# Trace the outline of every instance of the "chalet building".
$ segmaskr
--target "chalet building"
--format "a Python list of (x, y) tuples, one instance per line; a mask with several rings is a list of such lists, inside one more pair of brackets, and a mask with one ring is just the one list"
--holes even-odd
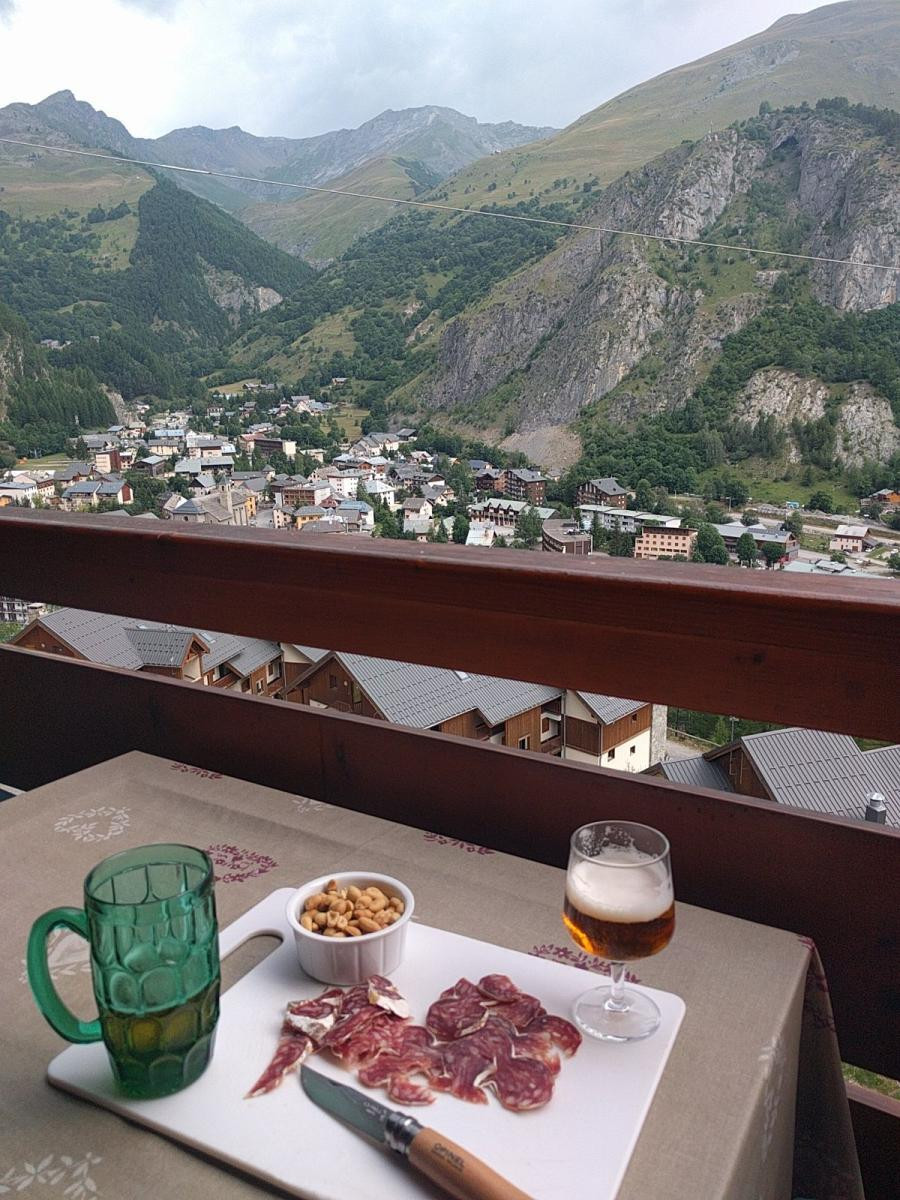
[(421, 729), (427, 729), (558, 756), (562, 747), (559, 732), (561, 695), (558, 688), (332, 651), (312, 665), (284, 693), (288, 701), (353, 713)]
[(504, 491), (509, 498), (515, 500), (525, 501), (533, 505), (542, 505), (545, 499), (547, 479), (538, 472), (528, 469), (511, 469), (506, 472)]
[(429, 499), (423, 498), (411, 497), (404, 501), (401, 509), (404, 519), (417, 520), (430, 520), (433, 515), (433, 509), (432, 504)]
[(229, 475), (234, 465), (233, 457), (229, 455), (210, 456), (203, 458), (197, 456), (183, 458), (175, 462), (174, 473), (192, 476), (207, 472), (221, 472)]
[(93, 462), (97, 471), (104, 474), (122, 471), (122, 458), (119, 450), (115, 448), (106, 448), (108, 449), (98, 450), (93, 454)]
[(147, 450), (152, 454), (158, 455), (165, 459), (180, 454), (182, 447), (182, 443), (183, 439), (179, 438), (163, 437), (153, 437), (146, 441)]
[(654, 759), (653, 732), (653, 705), (639, 701), (626, 700), (593, 693), (567, 690), (564, 695), (562, 710), (563, 718), (564, 758), (635, 773), (645, 771)]
[(468, 506), (468, 515), (470, 520), (493, 523), (500, 531), (513, 529), (519, 516), (525, 509), (533, 507), (542, 521), (558, 516), (556, 508), (532, 506), (528, 502), (502, 498), (491, 497)]
[(12, 644), (25, 648), (152, 674), (158, 674), (215, 687), (259, 695), (272, 695), (282, 687), (283, 670), (281, 648), (276, 642), (155, 623), (67, 608), (38, 617), (12, 638)]
[[(283, 667), (283, 682), (281, 692), (282, 697), (291, 690), (294, 684), (309, 671), (310, 667), (319, 662), (329, 654), (327, 650), (287, 643), (281, 643)], [(288, 699), (296, 699), (292, 695)]]
[(165, 466), (166, 460), (158, 454), (152, 454), (142, 459), (136, 459), (134, 463), (134, 469), (146, 473), (153, 477), (159, 477), (165, 473)]
[(885, 806), (880, 821), (900, 829), (900, 744), (862, 751), (851, 736), (797, 728), (786, 728), (743, 736), (723, 747), (717, 747), (698, 757), (660, 762), (648, 771), (672, 781), (772, 801), (820, 813), (866, 820), (867, 802), (874, 793), (882, 798)]
[(584, 531), (580, 525), (571, 519), (551, 519), (542, 522), (542, 550), (551, 552), (583, 556), (590, 554), (592, 547), (591, 533)]
[(634, 510), (616, 506), (585, 504), (580, 506), (581, 521), (585, 529), (591, 529), (595, 516), (603, 529), (610, 531), (617, 529), (632, 534), (640, 533), (645, 527), (674, 528), (681, 528), (681, 518)]
[(634, 558), (652, 561), (663, 559), (690, 558), (696, 545), (697, 531), (692, 529), (660, 527), (647, 525), (636, 539), (634, 546)]
[(371, 501), (377, 500), (385, 503), (391, 508), (395, 502), (395, 486), (391, 483), (381, 478), (377, 478), (370, 480), (364, 482), (364, 488)]
[(53, 476), (54, 482), (63, 487), (91, 478), (96, 473), (92, 463), (73, 461), (67, 466), (56, 471)]
[(257, 451), (266, 456), (276, 453), (282, 453), (288, 458), (292, 459), (296, 457), (297, 449), (296, 440), (284, 439), (259, 433), (252, 433), (248, 432), (239, 436), (239, 444), (249, 453)]
[(292, 503), (296, 506), (321, 505), (332, 493), (331, 484), (323, 480), (310, 480), (304, 484), (298, 483), (290, 485), (282, 494), (284, 503)]
[(120, 506), (131, 503), (133, 496), (130, 485), (123, 479), (105, 479), (103, 480), (85, 480), (67, 487), (62, 493), (61, 506), (65, 511), (83, 511), (97, 508), (101, 501), (110, 501)]
[(0, 595), (0, 622), (19, 624), (23, 624), (41, 614), (45, 611), (45, 606), (40, 603), (27, 601), (13, 597)]
[(614, 477), (603, 477), (590, 480), (578, 487), (576, 495), (576, 504), (580, 506), (584, 504), (590, 504), (621, 508), (626, 508), (628, 497), (628, 491), (621, 487)]
[(12, 503), (29, 505), (38, 496), (37, 482), (29, 477), (21, 477), (13, 480), (0, 481), (0, 495)]
[(900, 487), (888, 487), (878, 491), (866, 498), (867, 502), (879, 504), (890, 510), (897, 510), (900, 506)]
[(496, 495), (501, 495), (505, 492), (506, 480), (506, 472), (502, 469), (496, 469), (485, 465), (474, 473), (474, 486), (477, 491), (486, 492)]
[(344, 653), (283, 646), (286, 668), (284, 698), (292, 702), (350, 712), (398, 724), (461, 736), (632, 772), (645, 770), (662, 749), (667, 710), (662, 706), (463, 672)]
[(867, 526), (861, 525), (849, 525), (843, 524), (838, 526), (829, 543), (829, 550), (854, 553), (861, 553), (872, 544), (869, 538), (869, 530)]

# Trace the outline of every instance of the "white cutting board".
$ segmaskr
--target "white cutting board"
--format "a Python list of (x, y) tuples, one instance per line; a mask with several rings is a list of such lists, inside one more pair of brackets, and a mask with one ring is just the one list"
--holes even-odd
[[(130, 1100), (115, 1092), (103, 1043), (69, 1046), (49, 1064), (49, 1082), (300, 1196), (320, 1200), (412, 1200), (441, 1195), (395, 1154), (382, 1150), (317, 1107), (303, 1094), (296, 1074), (289, 1075), (275, 1092), (249, 1101), (242, 1098), (265, 1068), (275, 1048), (286, 1001), (318, 994), (324, 987), (301, 973), (284, 911), (293, 888), (275, 891), (220, 933), (222, 958), (259, 933), (281, 935), (283, 943), (223, 995), (214, 1057), (203, 1077), (173, 1096), (147, 1101)], [(686, 1008), (678, 996), (648, 988), (663, 1014), (660, 1028), (651, 1038), (625, 1045), (585, 1038), (575, 1057), (564, 1060), (550, 1104), (527, 1113), (508, 1112), (492, 1099), (488, 1106), (472, 1105), (443, 1093), (432, 1105), (408, 1109), (418, 1119), (460, 1143), (537, 1200), (614, 1200)], [(523, 990), (539, 997), (548, 1011), (569, 1017), (573, 999), (603, 979), (588, 972), (411, 922), (404, 961), (392, 976), (419, 1023), (441, 991), (463, 976), (475, 981), (489, 973), (506, 973)], [(357, 1085), (355, 1078), (324, 1056), (315, 1056), (310, 1063), (325, 1074)], [(370, 1093), (387, 1103), (384, 1091)]]

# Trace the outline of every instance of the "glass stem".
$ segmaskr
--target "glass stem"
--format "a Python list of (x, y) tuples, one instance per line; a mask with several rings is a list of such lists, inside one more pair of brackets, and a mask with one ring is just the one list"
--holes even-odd
[(626, 1011), (628, 1007), (625, 997), (625, 962), (610, 962), (610, 975), (611, 983), (610, 996), (607, 1002), (607, 1008), (614, 1011)]

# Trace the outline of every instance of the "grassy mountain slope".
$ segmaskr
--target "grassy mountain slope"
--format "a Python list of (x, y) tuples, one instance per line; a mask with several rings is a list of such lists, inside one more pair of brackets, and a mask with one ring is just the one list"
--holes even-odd
[[(34, 105), (14, 104), (0, 110), (0, 129), (18, 130), (8, 135), (34, 140), (37, 131), (67, 138), (78, 145), (109, 148), (126, 156), (290, 182), (321, 184), (361, 171), (368, 164), (383, 164), (373, 167), (376, 177), (384, 175), (387, 159), (410, 164), (409, 175), (420, 188), (430, 186), (476, 159), (547, 136), (554, 129), (522, 126), (513, 122), (483, 123), (449, 108), (430, 106), (382, 113), (355, 129), (342, 129), (307, 138), (258, 137), (235, 126), (221, 131), (199, 126), (175, 130), (157, 139), (133, 138), (123, 124), (63, 90)], [(296, 191), (242, 181), (177, 174), (176, 183), (235, 214), (254, 202), (270, 205), (297, 201)], [(362, 212), (356, 202), (337, 200), (322, 216), (322, 237), (329, 257), (377, 223), (373, 205)], [(316, 227), (318, 210), (313, 206), (302, 223)], [(289, 228), (298, 223), (290, 213), (285, 220)], [(336, 225), (347, 231), (334, 239)], [(383, 220), (391, 214), (382, 207)], [(394, 186), (409, 186), (399, 179)]]
[[(396, 214), (396, 209), (380, 201), (318, 193), (297, 193), (298, 198), (292, 202), (252, 204), (241, 211), (240, 219), (256, 233), (290, 253), (298, 255), (315, 265), (327, 263), (342, 254), (356, 238), (379, 227)], [(362, 192), (399, 199), (412, 199), (437, 181), (433, 172), (419, 160), (392, 157), (372, 160), (341, 178), (329, 181), (327, 185), (342, 190)]]
[(837, 95), (878, 107), (898, 108), (900, 92), (900, 6), (893, 0), (851, 0), (783, 18), (763, 32), (641, 84), (599, 106), (547, 141), (476, 162), (437, 189), (441, 199), (475, 208), (502, 197), (506, 201), (539, 196), (563, 197), (577, 192), (587, 179), (606, 184), (687, 138), (694, 139), (756, 113), (761, 102), (768, 101), (775, 108)]

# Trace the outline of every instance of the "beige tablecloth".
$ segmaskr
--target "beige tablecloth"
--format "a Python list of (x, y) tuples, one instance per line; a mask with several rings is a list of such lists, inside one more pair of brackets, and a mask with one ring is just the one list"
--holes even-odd
[[(45, 1067), (63, 1044), (35, 1011), (27, 986), (22, 958), (31, 920), (59, 903), (80, 905), (82, 877), (100, 858), (133, 845), (170, 839), (206, 848), (217, 865), (219, 924), (227, 924), (275, 888), (295, 885), (320, 873), (362, 867), (403, 877), (416, 892), (418, 917), (429, 924), (590, 969), (590, 962), (564, 936), (559, 917), (562, 871), (419, 830), (134, 752), (0, 804), (0, 843), (4, 853), (2, 948), (2, 1120), (0, 1124), (0, 1194), (112, 1200), (183, 1196), (198, 1200), (261, 1196), (272, 1192), (106, 1112), (53, 1090), (44, 1080)], [(641, 981), (675, 992), (686, 1000), (686, 1017), (621, 1187), (619, 1200), (783, 1200), (790, 1197), (855, 1200), (862, 1196), (826, 985), (815, 949), (803, 937), (680, 904), (675, 938), (667, 951), (635, 966)], [(82, 1016), (92, 1011), (85, 943), (60, 930), (49, 941), (56, 987)], [(252, 964), (247, 951), (226, 963), (225, 985)], [(422, 826), (427, 828), (427, 786), (423, 786)]]

